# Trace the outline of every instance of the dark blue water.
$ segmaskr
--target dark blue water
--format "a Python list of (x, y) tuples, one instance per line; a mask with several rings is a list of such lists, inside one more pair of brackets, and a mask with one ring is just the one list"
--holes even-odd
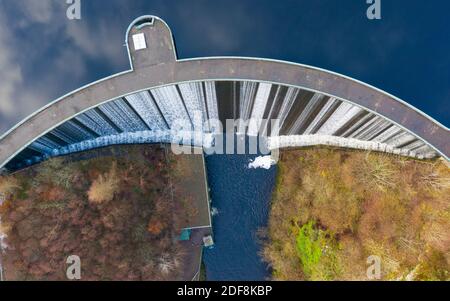
[(209, 185), (211, 190), (212, 206), (218, 209), (219, 214), (213, 217), (213, 227), (215, 243), (215, 248), (204, 251), (204, 260), (208, 280), (264, 280), (270, 277), (270, 271), (259, 255), (262, 246), (258, 243), (257, 230), (267, 226), (271, 196), (275, 181), (276, 167), (272, 167), (270, 170), (262, 169), (251, 169), (247, 167), (250, 159), (254, 159), (258, 155), (212, 155), (206, 157), (206, 162)]

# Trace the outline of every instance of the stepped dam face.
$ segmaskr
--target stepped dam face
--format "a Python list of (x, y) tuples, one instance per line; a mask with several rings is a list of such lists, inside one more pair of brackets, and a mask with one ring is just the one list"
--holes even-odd
[[(144, 16), (134, 21), (127, 31), (126, 40), (132, 69), (84, 87), (63, 97), (29, 117), (2, 137), (0, 141), (0, 165), (4, 172), (14, 171), (39, 162), (48, 158), (115, 144), (158, 143), (180, 142), (193, 145), (206, 145), (202, 138), (223, 132), (227, 120), (241, 120), (233, 130), (251, 136), (267, 136), (268, 148), (325, 145), (380, 151), (418, 158), (430, 158), (441, 156), (448, 160), (450, 152), (449, 130), (399, 99), (372, 87), (340, 75), (311, 67), (276, 61), (250, 58), (207, 58), (184, 60), (177, 60), (172, 36), (169, 28), (165, 22), (155, 16)], [(184, 124), (183, 131), (194, 134), (187, 139), (180, 137), (180, 120)], [(278, 126), (276, 130), (267, 121), (276, 120)]]
[[(204, 135), (215, 131), (208, 126), (210, 120), (219, 120), (224, 126), (227, 119), (238, 120), (278, 120), (280, 129), (276, 136), (281, 147), (323, 144), (384, 151), (422, 158), (436, 157), (436, 152), (424, 142), (386, 119), (352, 104), (339, 99), (297, 88), (265, 83), (249, 82), (210, 82), (186, 83), (142, 91), (101, 105), (71, 119), (36, 140), (10, 162), (6, 167), (12, 170), (35, 163), (49, 157), (78, 152), (109, 145), (143, 143), (176, 142), (174, 124), (180, 120), (187, 122), (192, 132), (199, 128)], [(268, 124), (262, 125), (255, 131), (250, 125), (243, 130), (250, 135), (258, 133), (271, 135)], [(271, 140), (274, 145), (276, 140)]]

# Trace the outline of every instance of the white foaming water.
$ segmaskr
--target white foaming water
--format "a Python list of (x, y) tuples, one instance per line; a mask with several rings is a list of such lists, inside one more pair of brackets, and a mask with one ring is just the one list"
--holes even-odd
[(215, 216), (219, 214), (219, 210), (215, 207), (212, 207), (211, 210), (211, 216)]
[(276, 164), (276, 161), (269, 155), (265, 156), (260, 156), (255, 158), (255, 160), (250, 160), (250, 163), (248, 164), (248, 168), (252, 168), (256, 169), (259, 168), (270, 169), (271, 167), (272, 166)]

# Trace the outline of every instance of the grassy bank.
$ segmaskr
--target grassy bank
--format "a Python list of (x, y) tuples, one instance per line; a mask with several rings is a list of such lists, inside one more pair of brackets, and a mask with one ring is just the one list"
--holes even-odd
[(419, 161), (381, 154), (321, 148), (287, 150), (282, 152), (267, 234), (269, 239), (263, 251), (264, 258), (273, 266), (273, 279), (284, 280), (367, 280), (368, 256), (375, 255), (381, 259), (381, 279), (442, 280), (450, 278), (450, 169), (441, 161)]

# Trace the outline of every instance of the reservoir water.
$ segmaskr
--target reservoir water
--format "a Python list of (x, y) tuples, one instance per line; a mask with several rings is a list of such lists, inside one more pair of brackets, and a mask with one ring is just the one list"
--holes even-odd
[(212, 207), (218, 210), (217, 215), (213, 216), (213, 228), (215, 244), (213, 249), (204, 250), (204, 261), (206, 268), (207, 280), (265, 280), (270, 278), (271, 272), (266, 263), (262, 261), (260, 255), (261, 247), (257, 233), (259, 229), (267, 226), (271, 196), (275, 184), (276, 166), (272, 166), (269, 170), (260, 168), (256, 169), (248, 169), (248, 163), (260, 155), (239, 155), (211, 155), (206, 157), (206, 162), (210, 192), (212, 200)]

